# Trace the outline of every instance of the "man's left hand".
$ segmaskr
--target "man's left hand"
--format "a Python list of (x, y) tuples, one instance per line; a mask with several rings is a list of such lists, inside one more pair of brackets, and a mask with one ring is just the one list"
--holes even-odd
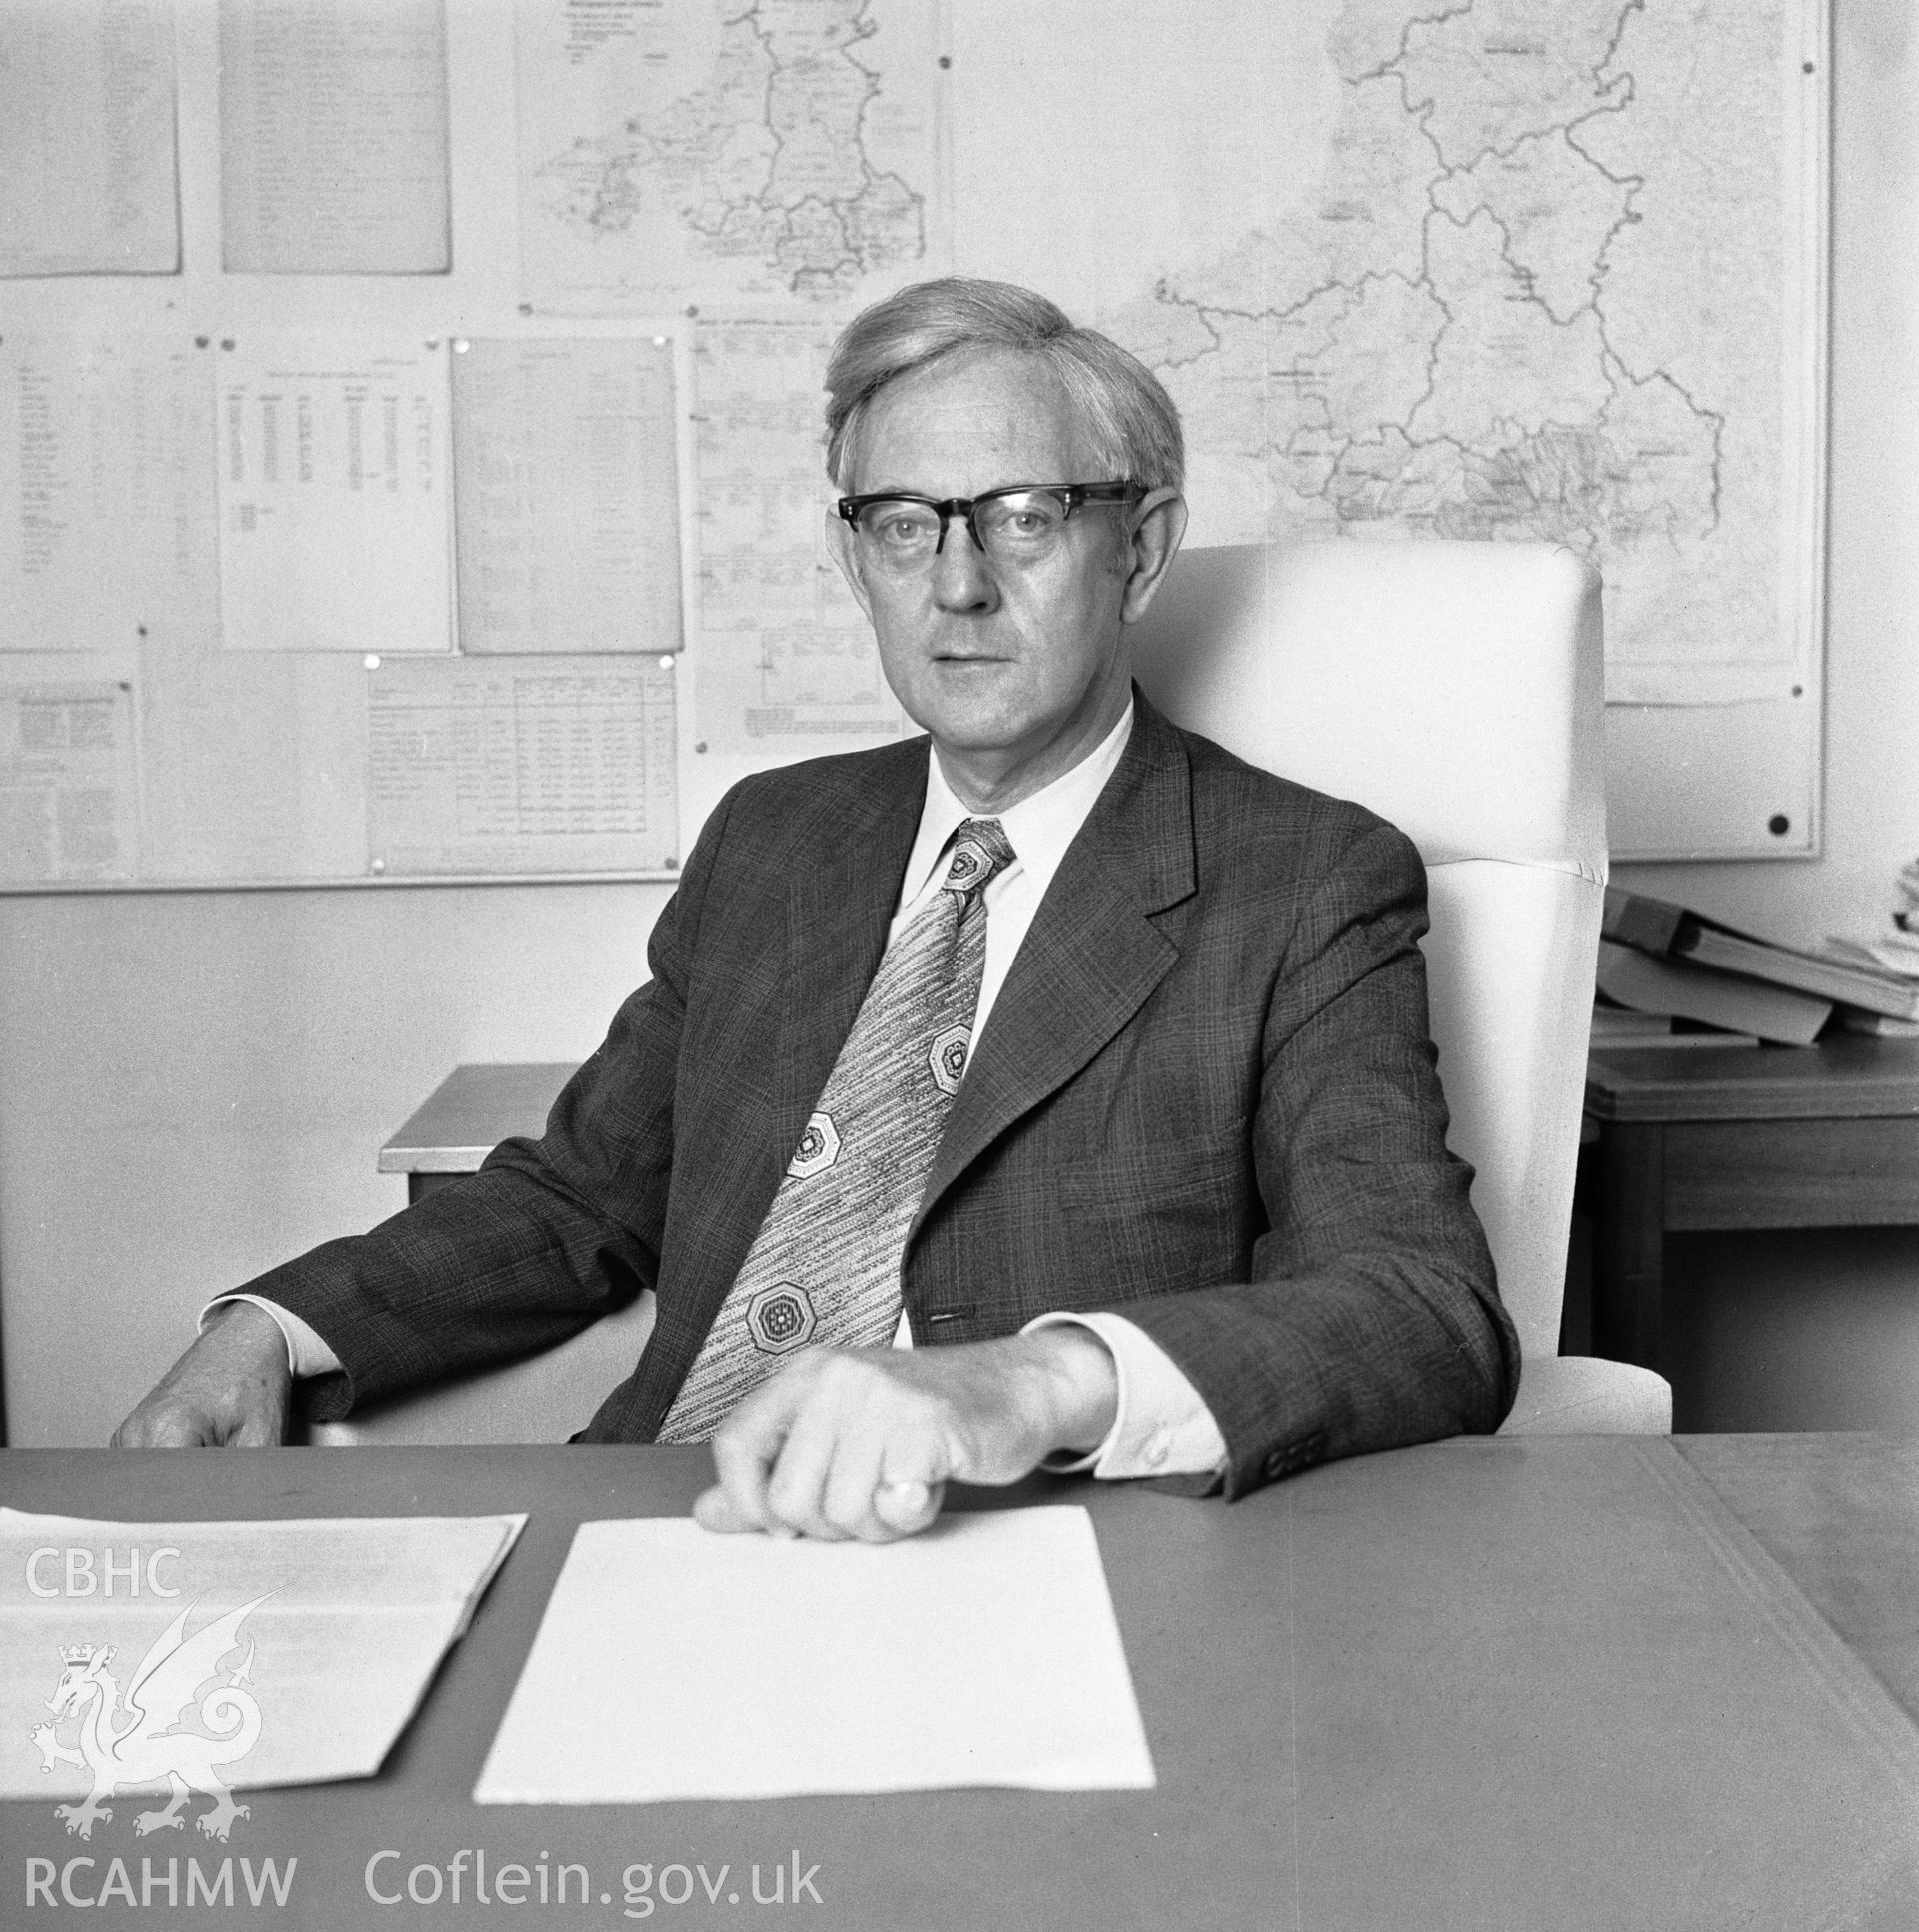
[(884, 1542), (916, 1533), (935, 1521), (949, 1479), (993, 1485), (1016, 1481), (1054, 1451), (1096, 1447), (1111, 1427), (1117, 1404), (1117, 1373), (1105, 1345), (1083, 1328), (1059, 1326), (1012, 1338), (934, 1349), (811, 1350), (798, 1356), (737, 1408), (712, 1440), (718, 1480), (695, 1504), (694, 1516), (709, 1530)]

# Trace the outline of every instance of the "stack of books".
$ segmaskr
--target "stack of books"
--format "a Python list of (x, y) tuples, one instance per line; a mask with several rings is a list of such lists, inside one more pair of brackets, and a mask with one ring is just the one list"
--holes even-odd
[(1642, 1047), (1682, 1048), (1756, 1046), (1760, 1043), (1756, 1034), (1721, 1027), (1667, 1013), (1644, 1012), (1614, 1002), (1601, 986), (1593, 1002), (1590, 1048), (1601, 1050)]
[[(1821, 952), (1787, 948), (1669, 903), (1609, 887), (1605, 903), (1593, 1035), (1594, 1046), (1778, 1043), (1808, 1045), (1830, 1022), (1869, 1032), (1919, 1035), (1919, 932), (1887, 943), (1829, 941)], [(1919, 927), (1919, 899), (1914, 899), (1915, 927)]]

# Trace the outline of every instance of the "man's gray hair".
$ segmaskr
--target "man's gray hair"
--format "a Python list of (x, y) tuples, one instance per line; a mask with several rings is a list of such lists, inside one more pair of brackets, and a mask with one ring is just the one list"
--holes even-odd
[(827, 373), (828, 473), (839, 488), (850, 489), (861, 430), (872, 402), (889, 383), (947, 359), (1001, 350), (1031, 355), (1048, 365), (1066, 392), (1079, 425), (1105, 475), (1097, 478), (1025, 479), (1034, 482), (1132, 480), (1150, 489), (1183, 485), (1183, 438), (1176, 407), (1160, 381), (1137, 358), (1097, 331), (1075, 326), (1057, 305), (1027, 289), (995, 281), (955, 277), (915, 283), (866, 309), (849, 324), (836, 342)]

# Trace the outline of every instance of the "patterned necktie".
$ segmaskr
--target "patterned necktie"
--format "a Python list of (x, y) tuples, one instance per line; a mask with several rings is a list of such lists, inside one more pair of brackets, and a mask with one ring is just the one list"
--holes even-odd
[(982, 973), (986, 922), (983, 889), (1015, 857), (997, 820), (966, 820), (960, 825), (942, 887), (888, 949), (745, 1262), (656, 1438), (665, 1443), (705, 1442), (728, 1413), (792, 1352), (805, 1346), (874, 1347), (886, 1343), (899, 1325), (901, 1253), (966, 1062)]

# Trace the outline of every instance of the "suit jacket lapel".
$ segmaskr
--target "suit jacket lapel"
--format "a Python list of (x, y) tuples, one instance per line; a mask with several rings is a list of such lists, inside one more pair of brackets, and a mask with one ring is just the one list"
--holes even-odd
[(925, 802), (928, 751), (924, 738), (890, 750), (860, 773), (864, 784), (820, 816), (809, 841), (818, 859), (796, 868), (789, 885), (781, 1037), (771, 1045), (773, 1131), (782, 1171), (823, 1089), (878, 967)]
[(1126, 1024), (1178, 959), (1178, 948), (1156, 919), (1195, 891), (1189, 762), (1177, 732), (1135, 690), (1136, 724), (1122, 760), (1055, 875), (980, 1036), (946, 1129), (914, 1226), (917, 1230), (947, 1187), (1013, 1121), (1071, 1078)]

